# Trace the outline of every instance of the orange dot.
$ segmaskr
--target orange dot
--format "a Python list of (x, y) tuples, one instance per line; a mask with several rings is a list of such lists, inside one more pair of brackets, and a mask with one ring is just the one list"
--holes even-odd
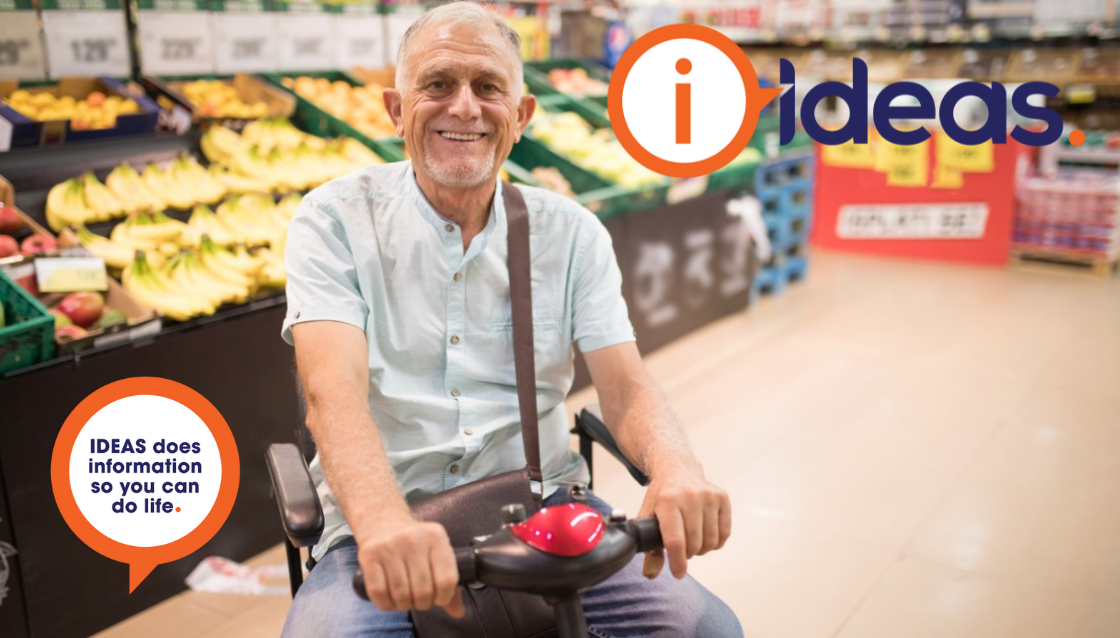
[(676, 63), (675, 67), (678, 73), (683, 75), (687, 75), (692, 69), (692, 65), (690, 61), (686, 58), (680, 58)]
[(1069, 138), (1070, 143), (1074, 146), (1080, 146), (1084, 143), (1085, 139), (1085, 135), (1081, 130), (1075, 130), (1070, 133)]
[(180, 512), (181, 510), (181, 508), (180, 507), (176, 507), (175, 510), (176, 512)]

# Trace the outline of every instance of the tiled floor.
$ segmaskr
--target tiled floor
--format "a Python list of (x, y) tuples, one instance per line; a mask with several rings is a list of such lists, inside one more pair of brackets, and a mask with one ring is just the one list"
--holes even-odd
[[(649, 357), (648, 366), (670, 395), (709, 474), (731, 492), (735, 516), (733, 537), (724, 550), (693, 561), (692, 572), (732, 606), (753, 638), (1120, 638), (1120, 279), (1104, 282), (1051, 274), (876, 259), (817, 252), (808, 280), (738, 316), (719, 322)], [(200, 594), (191, 591), (107, 631), (103, 637), (277, 636), (288, 600)], [(612, 459), (597, 460), (597, 490), (619, 507), (636, 512), (642, 492)], [(571, 397), (571, 409), (593, 401), (591, 392)], [(279, 547), (254, 561), (281, 564)]]

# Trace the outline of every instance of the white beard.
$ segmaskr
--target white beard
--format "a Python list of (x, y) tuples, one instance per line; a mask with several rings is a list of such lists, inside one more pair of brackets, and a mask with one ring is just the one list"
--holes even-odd
[(429, 154), (424, 157), (424, 166), (430, 176), (438, 183), (444, 186), (459, 188), (476, 186), (489, 180), (494, 171), (495, 159), (493, 154), (488, 154), (484, 161), (472, 162), (466, 166), (459, 164), (449, 166), (435, 162)]

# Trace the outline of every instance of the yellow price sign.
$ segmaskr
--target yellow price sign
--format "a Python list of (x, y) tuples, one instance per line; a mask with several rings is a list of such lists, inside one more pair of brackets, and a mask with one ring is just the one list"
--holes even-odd
[(108, 281), (104, 261), (100, 258), (41, 258), (34, 260), (39, 291), (46, 293), (64, 293), (80, 291), (104, 291), (108, 289)]
[(875, 164), (875, 157), (870, 144), (858, 144), (850, 141), (836, 146), (822, 145), (821, 162), (830, 166), (853, 168), (873, 168)]
[(929, 147), (928, 142), (908, 146), (896, 145), (880, 139), (875, 158), (875, 170), (887, 173), (887, 184), (891, 186), (914, 187), (924, 187), (927, 183), (929, 164)]
[(941, 189), (959, 189), (963, 187), (963, 173), (959, 170), (939, 163), (935, 166), (934, 173), (934, 177), (930, 188)]
[(964, 145), (954, 140), (942, 131), (937, 133), (936, 144), (937, 164), (964, 172), (991, 172), (994, 167), (994, 147), (991, 141), (973, 146)]

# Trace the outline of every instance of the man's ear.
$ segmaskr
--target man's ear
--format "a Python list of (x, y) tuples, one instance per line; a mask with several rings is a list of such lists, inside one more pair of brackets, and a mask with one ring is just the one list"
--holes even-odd
[(535, 111), (536, 103), (535, 95), (528, 94), (521, 97), (518, 108), (518, 125), (516, 141), (520, 141), (522, 134), (530, 122)]
[(399, 91), (394, 88), (385, 88), (383, 92), (383, 100), (388, 114), (394, 124), (397, 137), (403, 137), (403, 117), (402, 113), (403, 105), (403, 101)]

